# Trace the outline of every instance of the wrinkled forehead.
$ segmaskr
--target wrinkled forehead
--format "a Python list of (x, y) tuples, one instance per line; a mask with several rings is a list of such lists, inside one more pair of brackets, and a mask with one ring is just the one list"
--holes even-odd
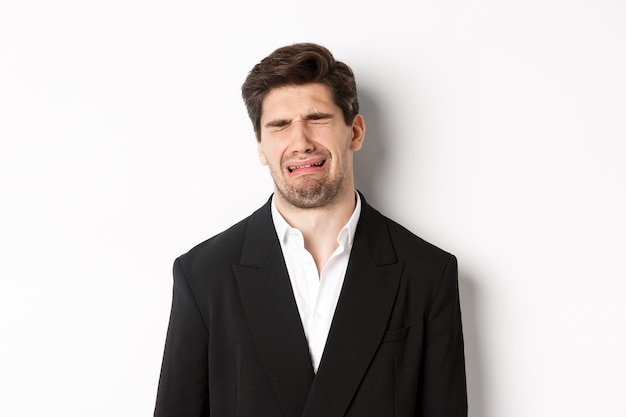
[(268, 92), (263, 99), (262, 104), (261, 123), (269, 119), (280, 118), (292, 119), (299, 116), (303, 116), (312, 112), (318, 112), (331, 113), (340, 112), (339, 108), (335, 103), (331, 90), (324, 84), (317, 84), (291, 85), (283, 86), (272, 89)]

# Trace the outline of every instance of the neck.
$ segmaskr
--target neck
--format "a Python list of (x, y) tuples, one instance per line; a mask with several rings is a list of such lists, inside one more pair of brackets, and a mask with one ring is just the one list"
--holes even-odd
[(351, 186), (330, 204), (321, 207), (313, 208), (302, 208), (291, 205), (282, 198), (279, 193), (275, 192), (274, 197), (277, 208), (289, 225), (300, 230), (305, 236), (311, 232), (318, 236), (321, 234), (330, 234), (334, 239), (342, 228), (346, 223), (354, 212), (356, 201), (355, 189)]
[(278, 193), (274, 194), (276, 207), (290, 226), (298, 229), (303, 235), (305, 247), (312, 255), (317, 265), (319, 274), (338, 245), (337, 238), (341, 230), (353, 214), (356, 203), (355, 187), (351, 187), (330, 205), (317, 208), (300, 208), (292, 206), (282, 199)]

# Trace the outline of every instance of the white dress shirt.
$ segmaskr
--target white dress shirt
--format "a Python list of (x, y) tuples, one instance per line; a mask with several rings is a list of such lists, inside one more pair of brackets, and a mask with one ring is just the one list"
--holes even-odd
[(308, 344), (314, 371), (317, 372), (345, 276), (352, 247), (355, 233), (361, 210), (360, 194), (356, 193), (356, 207), (351, 217), (341, 230), (337, 238), (338, 246), (320, 273), (310, 252), (305, 249), (303, 235), (299, 230), (290, 226), (277, 209), (274, 200), (272, 200), (272, 218), (281, 246), (294, 295)]

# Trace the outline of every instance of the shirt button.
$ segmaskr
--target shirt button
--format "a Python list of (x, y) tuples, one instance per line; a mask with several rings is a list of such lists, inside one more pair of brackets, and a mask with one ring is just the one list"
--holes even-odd
[(319, 318), (320, 320), (322, 316), (319, 312), (315, 312), (314, 317), (314, 318), (319, 320)]

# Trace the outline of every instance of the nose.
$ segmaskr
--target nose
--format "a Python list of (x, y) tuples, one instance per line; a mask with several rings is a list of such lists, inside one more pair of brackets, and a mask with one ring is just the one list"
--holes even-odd
[(291, 150), (293, 154), (304, 153), (308, 153), (314, 151), (315, 147), (309, 135), (306, 121), (299, 121), (292, 124), (291, 141)]

